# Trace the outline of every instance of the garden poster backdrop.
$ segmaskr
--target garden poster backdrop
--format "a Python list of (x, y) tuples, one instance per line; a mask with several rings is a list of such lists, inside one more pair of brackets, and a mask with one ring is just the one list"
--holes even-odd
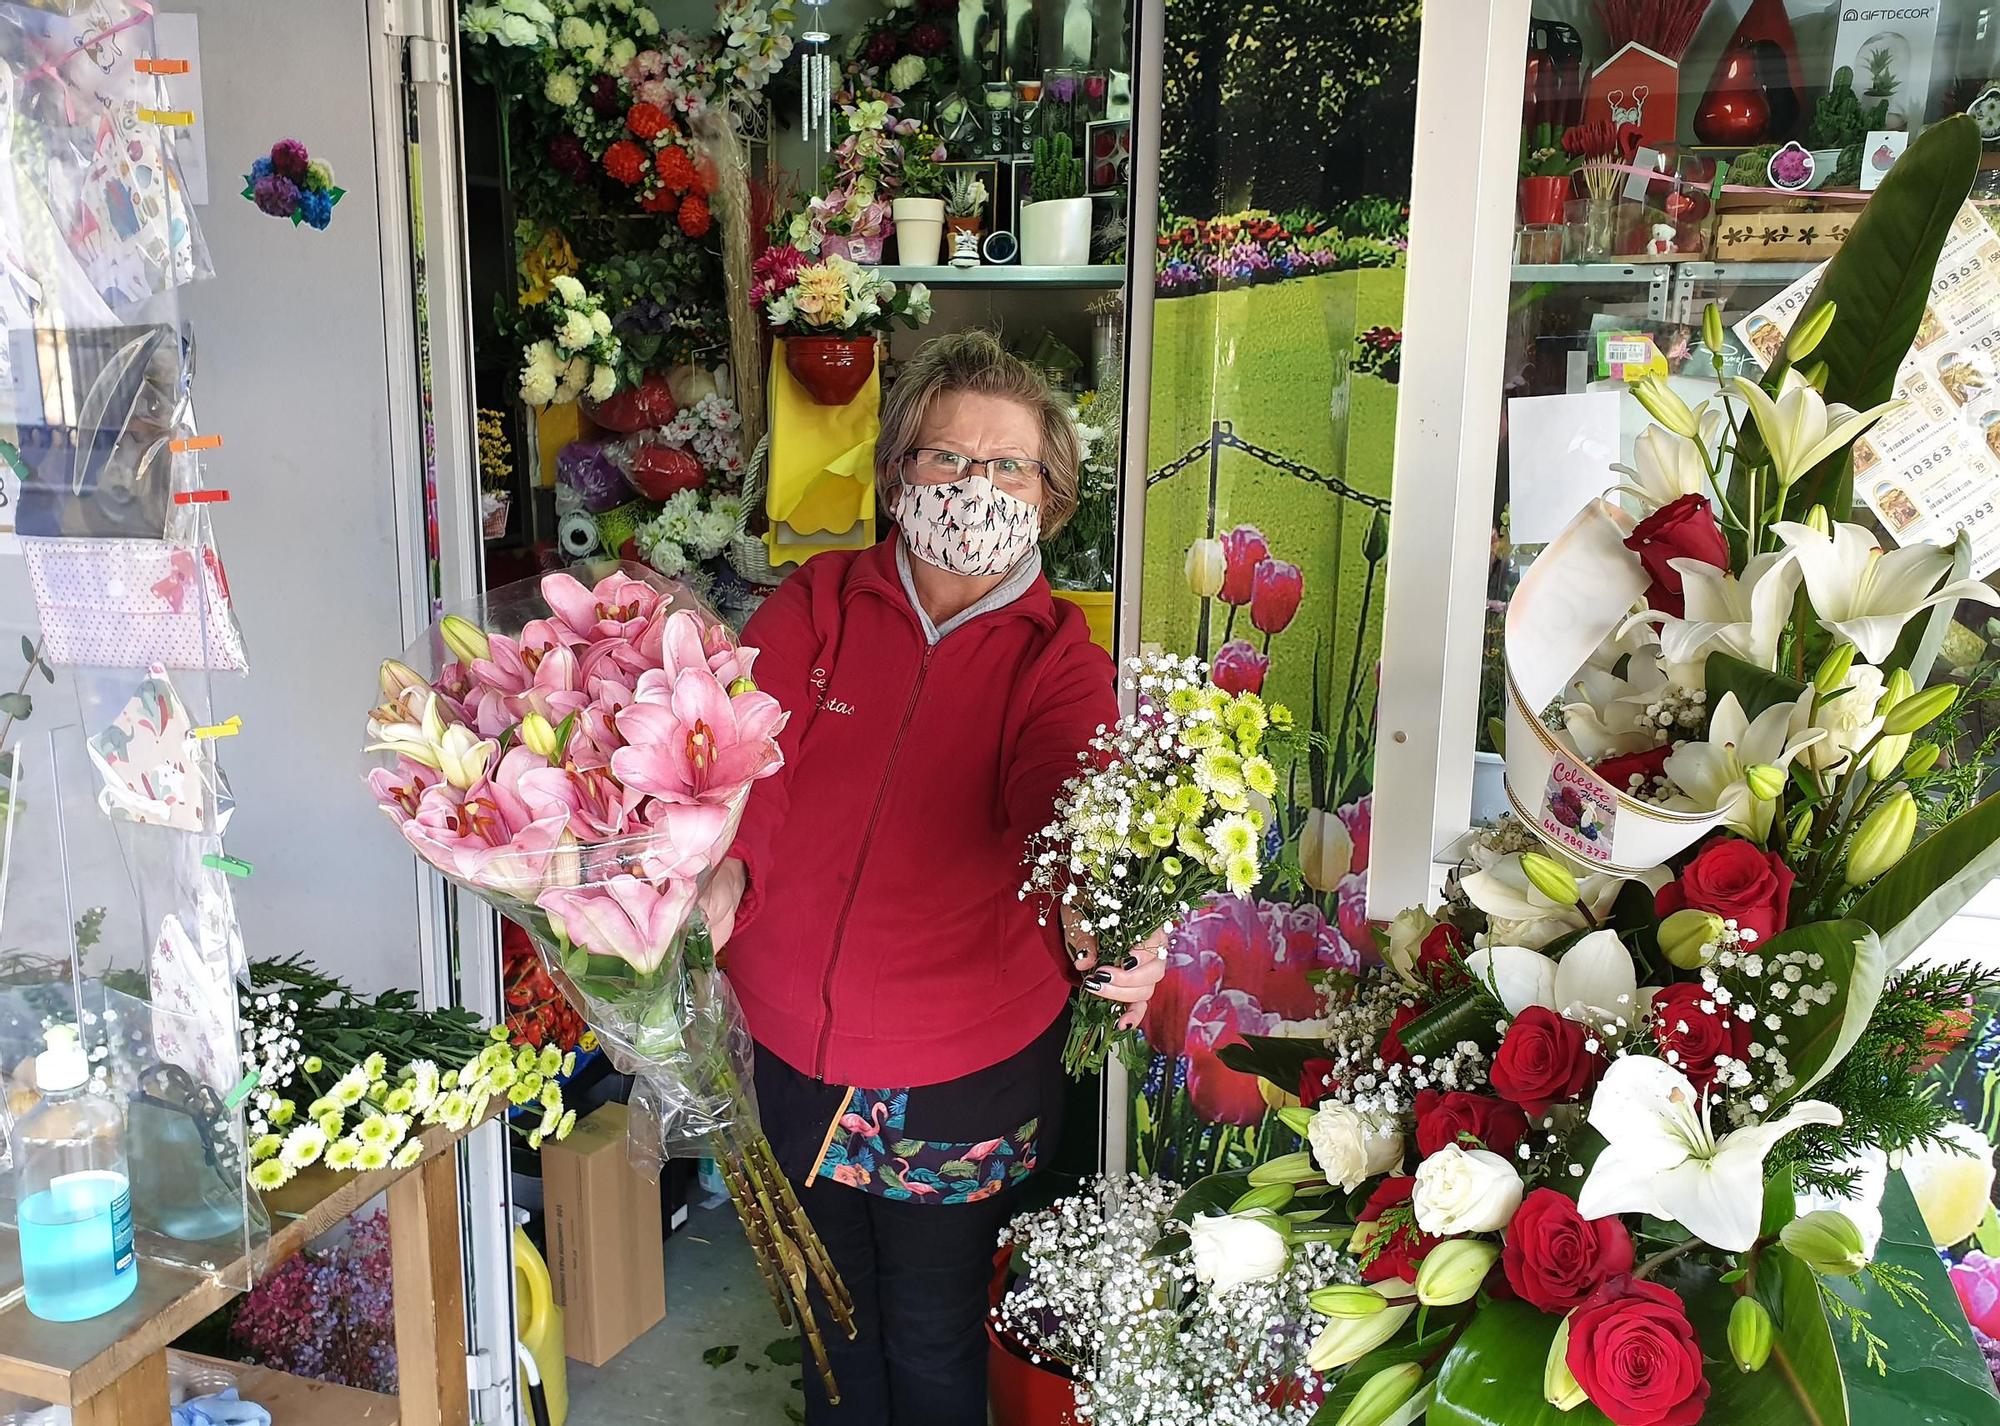
[(1375, 697), (1393, 460), (1419, 20), (1418, 0), (1167, 0), (1162, 180), (1141, 604), (1142, 640), (1208, 656), (1225, 687), (1260, 690), (1321, 732), (1326, 746), (1287, 771), (1271, 836), (1286, 844), (1279, 870), (1250, 903), (1224, 898), (1192, 915), (1170, 944), (1170, 973), (1145, 1022), (1150, 1060), (1133, 1082), (1132, 1164), (1182, 1180), (1252, 1161), (1265, 1135), (1285, 1134), (1256, 1078), (1227, 1068), (1218, 1055), (1244, 1034), (1289, 1033), (1318, 1014), (1312, 972), (1353, 967), (1370, 940), (1365, 918)]

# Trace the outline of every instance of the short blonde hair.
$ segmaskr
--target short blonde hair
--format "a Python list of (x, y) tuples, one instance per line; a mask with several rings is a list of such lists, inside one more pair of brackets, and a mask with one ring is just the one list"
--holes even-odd
[(973, 329), (932, 338), (902, 370), (885, 401), (875, 451), (875, 474), (879, 508), (890, 511), (902, 484), (900, 472), (903, 461), (917, 446), (919, 435), (934, 399), (947, 392), (976, 393), (1013, 401), (1037, 416), (1041, 429), (1040, 461), (1046, 469), (1040, 531), (1044, 540), (1056, 534), (1074, 513), (1078, 504), (1080, 443), (1066, 403), (1033, 366), (1006, 350), (994, 333)]

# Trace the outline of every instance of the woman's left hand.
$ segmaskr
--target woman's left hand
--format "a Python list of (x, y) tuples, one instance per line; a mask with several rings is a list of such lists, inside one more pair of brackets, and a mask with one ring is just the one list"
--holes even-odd
[(1169, 929), (1163, 926), (1133, 949), (1125, 965), (1098, 968), (1098, 949), (1094, 936), (1076, 928), (1073, 910), (1065, 904), (1061, 909), (1065, 937), (1088, 991), (1105, 999), (1124, 1003), (1129, 1007), (1117, 1022), (1120, 1029), (1135, 1029), (1143, 1020), (1147, 1005), (1165, 974), (1165, 946)]

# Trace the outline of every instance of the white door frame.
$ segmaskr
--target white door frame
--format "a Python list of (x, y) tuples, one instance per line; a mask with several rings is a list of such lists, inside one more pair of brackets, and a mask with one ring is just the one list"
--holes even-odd
[(1519, 130), (1531, 0), (1454, 0), (1450, 17), (1427, 12), (1420, 42), (1415, 156), (1382, 654), (1368, 907), (1376, 919), (1425, 901), (1442, 873), (1435, 860), (1469, 825), (1512, 248)]

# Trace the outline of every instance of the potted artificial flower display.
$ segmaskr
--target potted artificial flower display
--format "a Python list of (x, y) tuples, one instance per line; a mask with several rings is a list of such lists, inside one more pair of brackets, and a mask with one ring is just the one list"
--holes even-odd
[(901, 191), (891, 204), (899, 262), (911, 266), (937, 266), (946, 212), (945, 175), (940, 166), (946, 150), (936, 134), (926, 129), (917, 131), (904, 140)]
[(810, 262), (796, 247), (786, 244), (769, 248), (755, 263), (752, 300), (761, 306), (775, 333), (784, 339), (786, 369), (819, 404), (845, 405), (861, 391), (874, 367), (876, 339), (899, 320), (914, 330), (931, 317), (930, 293), (922, 283), (903, 289), (843, 257), (829, 256)]
[(976, 236), (982, 231), (984, 208), (990, 196), (985, 183), (976, 172), (966, 169), (953, 175), (944, 191), (945, 227), (953, 233), (968, 232)]
[(1548, 226), (1564, 222), (1564, 205), (1570, 197), (1576, 162), (1559, 144), (1551, 142), (1531, 147), (1524, 143), (1518, 188), (1521, 222), (1529, 226)]
[(1024, 266), (1079, 266), (1088, 263), (1091, 210), (1090, 199), (1085, 196), (1083, 166), (1067, 134), (1059, 134), (1050, 139), (1037, 139), (1031, 180), (1033, 200), (1022, 205), (1020, 222), (1021, 259)]

